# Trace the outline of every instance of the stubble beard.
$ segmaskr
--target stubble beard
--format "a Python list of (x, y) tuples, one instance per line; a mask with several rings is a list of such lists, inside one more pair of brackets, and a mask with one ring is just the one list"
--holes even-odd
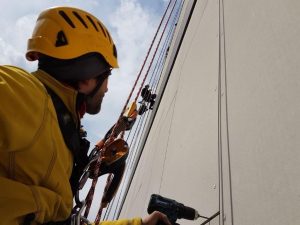
[(93, 115), (94, 115), (100, 112), (101, 111), (101, 107), (103, 98), (102, 96), (101, 99), (97, 101), (94, 98), (88, 97), (86, 99), (86, 113)]

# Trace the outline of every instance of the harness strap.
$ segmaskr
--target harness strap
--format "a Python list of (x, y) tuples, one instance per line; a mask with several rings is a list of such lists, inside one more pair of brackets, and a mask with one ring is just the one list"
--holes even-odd
[(34, 220), (35, 216), (35, 214), (33, 213), (29, 213), (31, 214), (27, 214), (24, 219), (23, 224), (24, 225), (30, 225), (33, 220)]
[(52, 101), (55, 108), (60, 129), (66, 145), (72, 153), (74, 157), (74, 163), (72, 173), (70, 180), (72, 191), (74, 196), (78, 187), (78, 183), (79, 179), (82, 174), (84, 168), (88, 163), (88, 159), (87, 154), (90, 144), (85, 138), (81, 138), (80, 129), (76, 125), (73, 119), (71, 114), (63, 102), (55, 92), (49, 88), (49, 87), (45, 86), (49, 95), (51, 96)]

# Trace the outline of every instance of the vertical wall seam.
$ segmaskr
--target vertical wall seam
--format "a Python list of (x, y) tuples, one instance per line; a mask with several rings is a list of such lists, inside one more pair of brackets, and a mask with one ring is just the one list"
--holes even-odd
[(167, 155), (169, 144), (171, 134), (171, 130), (173, 122), (175, 109), (176, 105), (176, 99), (178, 91), (177, 93), (177, 90), (174, 96), (172, 101), (173, 107), (172, 113), (171, 115), (171, 119), (170, 123), (168, 136), (167, 140), (167, 144), (164, 156), (164, 159), (162, 171), (160, 182), (159, 192), (160, 194), (161, 190), (164, 174), (165, 167)]
[(218, 42), (218, 80), (218, 129), (218, 157), (219, 185), (219, 209), (220, 213), (219, 222), (220, 225), (223, 224), (224, 209), (223, 188), (223, 175), (222, 154), (222, 147), (221, 120), (221, 0), (218, 1), (219, 6), (218, 15), (218, 19), (219, 25), (218, 23), (219, 28), (218, 33), (219, 31), (218, 38), (219, 38)]

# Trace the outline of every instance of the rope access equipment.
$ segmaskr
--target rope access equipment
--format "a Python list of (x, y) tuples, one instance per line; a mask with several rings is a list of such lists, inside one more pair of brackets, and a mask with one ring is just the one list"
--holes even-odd
[[(136, 102), (141, 93), (143, 87), (156, 54), (167, 26), (176, 4), (177, 0), (175, 2), (161, 34), (161, 36), (158, 42), (149, 66), (138, 91), (134, 100), (127, 108), (127, 106), (136, 87), (149, 56), (160, 29), (170, 7), (172, 0), (170, 0), (159, 25), (148, 51), (145, 59), (121, 113), (116, 123), (107, 133), (104, 138), (97, 143), (89, 156), (89, 161), (84, 169), (79, 181), (78, 188), (75, 195), (75, 202), (76, 204), (72, 211), (71, 220), (71, 225), (79, 225), (83, 223), (90, 224), (87, 218), (89, 213), (92, 202), (95, 189), (99, 176), (104, 174), (109, 173), (100, 206), (98, 213), (95, 220), (95, 224), (99, 224), (102, 211), (112, 199), (117, 190), (123, 175), (125, 168), (125, 161), (128, 155), (129, 149), (127, 142), (123, 139), (125, 130), (130, 130), (134, 124), (138, 113)], [(79, 195), (84, 186), (89, 178), (93, 179), (91, 187), (85, 199), (81, 201)]]

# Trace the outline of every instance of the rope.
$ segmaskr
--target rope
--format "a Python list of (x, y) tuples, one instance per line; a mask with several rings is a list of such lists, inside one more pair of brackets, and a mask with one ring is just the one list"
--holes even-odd
[[(96, 185), (97, 185), (98, 178), (96, 175), (96, 178), (93, 179), (91, 187), (86, 198), (86, 206), (85, 210), (84, 217), (87, 218), (89, 213), (90, 209), (94, 194)], [(99, 165), (99, 166), (96, 166), (94, 174), (96, 174), (97, 175), (99, 173), (100, 163), (101, 165), (101, 158), (102, 160), (101, 155), (102, 155), (101, 153), (97, 160), (96, 164)], [(100, 152), (100, 149), (99, 150)]]
[[(158, 83), (157, 80), (160, 80), (161, 76), (159, 76), (159, 79), (155, 78), (159, 75), (158, 74), (162, 75), (161, 71), (163, 68), (164, 63), (166, 58), (166, 51), (171, 41), (172, 34), (174, 34), (175, 27), (174, 25), (178, 19), (178, 17), (179, 13), (182, 8), (183, 4), (181, 4), (181, 5), (178, 9), (175, 16), (174, 17), (172, 24), (166, 38), (165, 39), (162, 49), (160, 52), (157, 62), (153, 70), (152, 75), (150, 78), (149, 84), (150, 84), (152, 90), (156, 90), (154, 92), (155, 94)], [(130, 149), (137, 149), (140, 144), (140, 139), (136, 137), (143, 133), (146, 127), (144, 121), (148, 119), (150, 113), (146, 112), (139, 120), (137, 127), (131, 140), (130, 147)], [(132, 168), (133, 162), (134, 162), (136, 158), (136, 154), (137, 150), (133, 151), (132, 150), (127, 160), (128, 164), (128, 165), (125, 176), (124, 175), (124, 179), (125, 181), (129, 174), (129, 170)], [(123, 182), (122, 185), (115, 208), (119, 209), (120, 200), (125, 187), (125, 182)], [(115, 219), (116, 211), (115, 211), (113, 215), (114, 220)], [(131, 130), (129, 134), (130, 135), (132, 130)], [(153, 84), (152, 80), (154, 80)], [(130, 136), (128, 136), (127, 141), (129, 137)]]
[[(131, 158), (128, 164), (127, 171), (125, 178), (126, 179), (128, 179), (129, 174), (129, 170), (132, 169), (133, 162), (135, 161), (137, 151), (132, 151)], [(138, 130), (138, 132), (137, 137), (142, 133), (143, 133), (144, 128), (143, 124), (144, 125), (143, 121), (148, 119), (149, 113), (147, 112), (143, 115), (147, 115), (141, 118), (140, 128), (141, 126), (142, 128)], [(119, 207), (122, 194), (124, 191), (125, 185), (125, 181), (122, 185), (118, 199), (116, 209), (120, 208)], [(140, 140), (140, 138), (136, 138), (134, 141), (133, 147), (130, 147), (133, 149), (137, 149), (136, 145), (137, 146), (139, 146), (141, 138)], [(114, 219), (117, 219), (116, 216), (118, 210), (115, 210), (113, 216)], [(138, 143), (137, 141), (138, 139)]]
[[(170, 14), (168, 18), (165, 26), (162, 32), (162, 34), (160, 38), (154, 53), (152, 58), (150, 62), (150, 65), (152, 64), (157, 51), (162, 39), (163, 35), (165, 31), (171, 16), (176, 4), (177, 0), (175, 0), (175, 2), (173, 6)], [(146, 79), (149, 72), (150, 68), (151, 67), (149, 66), (145, 76), (139, 89), (139, 91), (138, 91), (136, 96), (135, 101), (136, 102), (139, 96), (144, 85)]]
[(103, 195), (101, 200), (101, 205), (98, 211), (95, 221), (95, 225), (99, 225), (100, 219), (101, 219), (102, 211), (105, 206), (102, 204), (103, 202), (103, 198), (104, 200), (105, 195), (108, 191), (112, 181), (113, 177), (112, 173), (111, 175), (110, 173), (107, 179), (106, 186), (105, 186)]
[[(167, 57), (168, 52), (167, 52), (175, 32), (176, 25), (175, 25), (179, 18), (179, 14), (182, 9), (184, 1), (181, 1), (181, 5), (179, 6), (171, 24), (172, 25), (170, 28), (163, 46), (162, 48), (162, 52), (161, 50), (159, 58), (159, 63), (157, 63), (154, 69), (154, 72), (156, 69), (157, 73), (153, 72), (154, 75), (155, 73), (155, 76), (151, 76), (149, 83), (151, 84), (152, 82), (152, 78), (154, 79), (153, 83), (153, 87), (152, 85), (151, 88), (155, 87), (155, 89), (154, 94), (156, 91), (156, 87), (158, 86), (158, 82), (156, 82), (160, 80), (156, 79), (155, 79), (157, 75), (158, 74), (162, 75), (159, 72), (160, 68), (162, 71), (163, 67), (163, 66)], [(161, 78), (161, 76), (158, 77)], [(157, 66), (158, 65), (160, 66)]]
[[(184, 28), (183, 29), (181, 37), (179, 41), (178, 47), (176, 49), (176, 53), (175, 51), (174, 56), (175, 54), (173, 62), (171, 62), (171, 69), (168, 71), (172, 71), (172, 69), (176, 60), (181, 44), (182, 46), (183, 39), (186, 33), (187, 27), (189, 23), (195, 7), (197, 0), (194, 0), (191, 6), (191, 10), (186, 20), (186, 24)], [(128, 193), (128, 185), (129, 187), (131, 183), (135, 172), (133, 171), (131, 175), (130, 176), (127, 187), (125, 193), (124, 192), (125, 197), (123, 197), (121, 204), (121, 206), (124, 205), (125, 199)], [(142, 150), (138, 153), (137, 158), (135, 164), (134, 171), (136, 168), (137, 164), (143, 151), (143, 149), (140, 149)], [(168, 80), (169, 76), (167, 76), (167, 78), (164, 84), (163, 84), (164, 86), (162, 90), (161, 96), (164, 92), (164, 89)], [(145, 139), (149, 134), (148, 132), (145, 136), (143, 143), (140, 144), (144, 144)], [(117, 217), (119, 217), (121, 211), (119, 208), (118, 212)], [(151, 122), (150, 127), (151, 129), (152, 124)], [(160, 102), (160, 99), (159, 100)], [(159, 102), (158, 103), (159, 105)]]
[[(175, 2), (170, 13), (168, 18), (166, 22), (163, 30), (159, 40), (157, 44), (154, 52), (147, 70), (145, 74), (139, 89), (134, 100), (134, 102), (137, 102), (138, 97), (139, 97), (145, 82), (148, 76), (149, 72), (150, 69), (153, 63), (155, 57), (158, 50), (163, 37), (167, 26), (172, 15), (172, 14), (177, 2), (177, 0), (175, 0)], [(158, 29), (157, 31), (149, 49), (146, 57), (144, 61), (143, 65), (137, 78), (130, 94), (123, 108), (123, 110), (120, 116), (120, 118), (121, 118), (128, 104), (133, 92), (140, 77), (142, 71), (145, 65), (145, 63), (148, 58), (150, 52), (152, 48), (154, 41), (155, 40), (158, 33)], [(172, 1), (173, 0), (170, 0), (167, 10), (166, 10), (163, 18), (164, 19), (165, 16), (167, 11), (168, 11), (169, 6)], [(121, 136), (123, 139), (125, 130), (121, 135)], [(159, 29), (162, 23), (163, 19), (159, 26)]]
[[(170, 1), (167, 7), (161, 20), (157, 30), (151, 43), (147, 53), (144, 61), (136, 79), (129, 95), (127, 99), (125, 104), (124, 105), (118, 120), (119, 122), (121, 117), (122, 119), (123, 114), (125, 111), (133, 93), (137, 84), (138, 80), (139, 80), (145, 65), (148, 58), (152, 49), (152, 47), (158, 34), (164, 19), (171, 4), (172, 0), (170, 0)], [(112, 131), (111, 137), (113, 137), (115, 133), (115, 128), (118, 124), (118, 121)], [(135, 99), (135, 103), (137, 101), (138, 95)], [(145, 76), (146, 77), (147, 73)], [(141, 88), (140, 89), (141, 91)], [(139, 93), (138, 94), (139, 96)], [(122, 135), (123, 137), (123, 134)]]
[(225, 31), (225, 18), (224, 11), (225, 13), (224, 6), (224, 0), (221, 0), (219, 4), (220, 4), (221, 11), (220, 11), (222, 14), (222, 25), (223, 31), (222, 29), (223, 35), (223, 46), (224, 66), (224, 85), (225, 105), (225, 109), (226, 129), (226, 135), (227, 145), (228, 163), (229, 183), (230, 204), (231, 212), (231, 224), (234, 225), (233, 205), (232, 192), (232, 187), (231, 168), (230, 146), (229, 137), (229, 130), (228, 107), (228, 97), (227, 78), (227, 69), (226, 50), (226, 41), (225, 36), (226, 38)]
[[(173, 24), (173, 28), (171, 28), (169, 33), (168, 34), (169, 37), (167, 37), (168, 41), (169, 44), (170, 44), (173, 38), (177, 24), (177, 23), (179, 19), (179, 14), (182, 10), (184, 4), (184, 0), (182, 0), (181, 3), (181, 4), (178, 9), (175, 17), (174, 18)], [(159, 79), (154, 80), (154, 88), (155, 86), (154, 92), (156, 93), (158, 86), (159, 82), (160, 84), (161, 78), (163, 76), (159, 76)], [(164, 65), (166, 61), (167, 56), (161, 59), (161, 64), (160, 73), (161, 75), (162, 71)], [(170, 45), (167, 45), (164, 47), (170, 47)], [(165, 54), (167, 53), (167, 49), (165, 49)]]
[[(156, 90), (158, 84), (157, 80), (161, 80), (159, 79), (155, 79), (160, 73), (163, 67), (165, 60), (166, 51), (168, 46), (171, 41), (172, 34), (174, 34), (175, 27), (174, 25), (178, 18), (179, 11), (182, 9), (183, 3), (178, 9), (176, 14), (173, 20), (172, 25), (168, 33), (161, 51), (152, 73), (152, 75), (150, 78), (149, 84), (151, 85), (151, 90)], [(141, 139), (137, 138), (136, 137), (142, 134), (144, 131), (146, 127), (144, 121), (148, 119), (150, 113), (146, 112), (139, 120), (137, 127), (131, 140), (130, 147), (130, 149), (137, 149), (140, 144)], [(131, 169), (136, 157), (137, 150), (134, 150), (129, 156), (127, 162), (128, 160), (128, 165), (125, 176), (125, 181), (129, 174), (129, 170)], [(122, 185), (115, 208), (119, 209), (120, 200), (125, 187), (125, 182), (123, 182)], [(116, 213), (116, 209), (113, 215), (113, 219), (115, 219)], [(152, 80), (154, 80), (153, 84)], [(161, 78), (161, 76), (158, 77)]]
[(221, 123), (221, 0), (219, 0), (219, 13), (218, 17), (219, 23), (219, 37), (218, 58), (218, 154), (219, 184), (219, 207), (221, 214), (219, 218), (219, 223), (223, 225), (223, 219), (222, 221), (224, 205), (223, 197), (223, 173), (222, 152), (222, 137), (221, 128), (222, 130)]
[[(218, 71), (219, 69), (218, 76), (218, 150), (219, 154), (218, 159), (219, 163), (219, 207), (221, 214), (219, 221), (220, 224), (223, 224), (224, 210), (224, 194), (223, 190), (224, 188), (223, 159), (223, 155), (222, 120), (221, 122), (222, 116), (222, 104), (221, 100), (222, 96), (222, 55), (224, 58), (224, 81), (225, 107), (225, 126), (226, 130), (227, 150), (228, 164), (229, 182), (229, 186), (231, 217), (231, 224), (234, 225), (232, 193), (231, 169), (230, 156), (229, 136), (228, 117), (227, 80), (226, 54), (225, 37), (225, 28), (224, 5), (224, 0), (219, 0), (219, 66)], [(222, 34), (223, 32), (223, 38), (221, 38)]]
[[(162, 24), (168, 11), (171, 4), (172, 0), (170, 0), (170, 1), (166, 9), (158, 27), (154, 37), (151, 44), (149, 48), (141, 69), (137, 77), (129, 95), (124, 106), (120, 115), (117, 122), (113, 128), (111, 134), (109, 138), (104, 144), (104, 146), (99, 147), (98, 150), (101, 151), (105, 151), (105, 148), (107, 144), (112, 142), (114, 138), (115, 132), (115, 130), (119, 123), (124, 113), (133, 93), (139, 79), (146, 63), (153, 45), (158, 34)], [(87, 218), (90, 210), (94, 194), (98, 179), (99, 170), (101, 163), (101, 153), (100, 155), (96, 162), (95, 170), (94, 175), (95, 173), (95, 178), (93, 179), (91, 188), (90, 189), (86, 198), (86, 202), (87, 202), (84, 215)], [(103, 207), (100, 207), (96, 219), (98, 222), (100, 219)], [(161, 36), (163, 36), (164, 32), (177, 0), (176, 0), (174, 5)], [(157, 51), (158, 47), (157, 47), (151, 61), (149, 68), (150, 68), (153, 61), (153, 59)], [(142, 85), (143, 85), (147, 77), (149, 69), (148, 69), (146, 74), (143, 80)], [(135, 103), (137, 100), (138, 96), (140, 93), (142, 88), (141, 87), (135, 99)], [(106, 183), (106, 187), (109, 187), (109, 176)], [(125, 133), (122, 133), (122, 139), (124, 134)], [(158, 44), (159, 45), (161, 38)]]
[[(160, 80), (161, 76), (161, 71), (163, 67), (166, 57), (166, 52), (167, 48), (171, 42), (172, 34), (174, 34), (175, 26), (174, 24), (177, 22), (179, 13), (183, 5), (183, 1), (182, 0), (181, 5), (178, 9), (174, 18), (172, 24), (165, 40), (161, 51), (160, 52), (159, 56), (152, 73), (149, 83), (152, 90), (156, 90), (158, 84), (157, 80)], [(134, 132), (133, 136), (131, 138), (130, 149), (137, 149), (140, 144), (140, 138), (136, 138), (143, 133), (145, 129), (145, 123), (144, 121), (148, 119), (150, 113), (147, 112), (140, 117), (139, 118), (138, 123)], [(115, 208), (118, 209), (120, 204), (121, 197), (125, 187), (125, 182), (123, 182), (120, 190), (118, 193), (118, 197), (115, 197), (112, 202), (109, 209), (105, 212), (104, 219), (108, 219), (108, 215), (112, 209), (112, 206), (117, 200)], [(134, 151), (130, 151), (127, 161), (128, 165), (124, 176), (124, 180), (128, 179), (129, 172), (132, 167), (134, 161), (136, 157), (136, 150), (132, 150)], [(133, 132), (133, 129), (131, 129), (126, 140), (127, 142)], [(112, 218), (115, 219), (116, 214), (118, 210), (115, 210)], [(159, 76), (159, 79), (156, 77)]]

